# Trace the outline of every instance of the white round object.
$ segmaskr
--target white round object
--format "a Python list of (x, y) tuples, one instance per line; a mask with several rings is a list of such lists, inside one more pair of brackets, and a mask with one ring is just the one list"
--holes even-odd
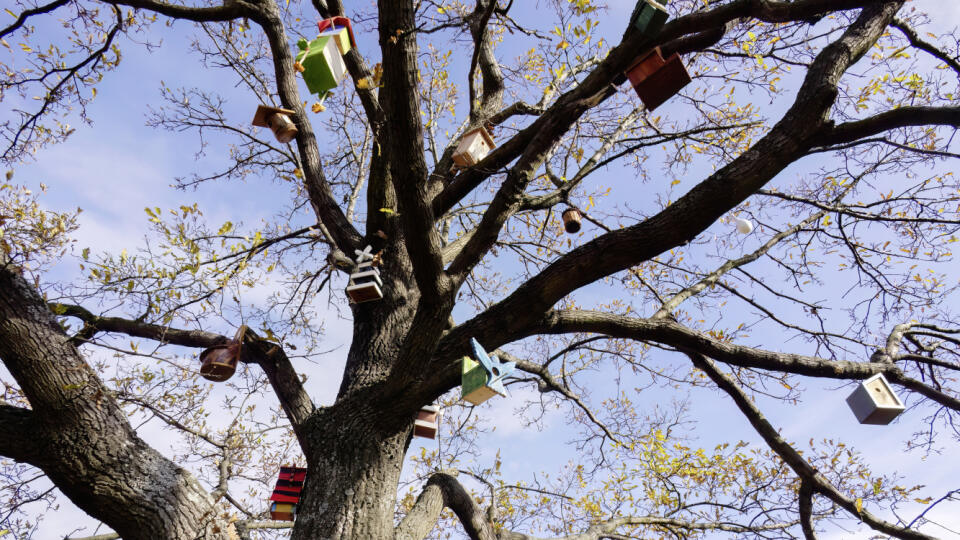
[(754, 226), (752, 222), (748, 220), (740, 218), (735, 219), (737, 231), (742, 234), (748, 234), (753, 231)]

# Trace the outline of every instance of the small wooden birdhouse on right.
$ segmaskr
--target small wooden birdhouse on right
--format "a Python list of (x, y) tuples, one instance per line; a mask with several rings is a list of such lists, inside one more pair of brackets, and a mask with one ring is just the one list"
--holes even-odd
[(326, 35), (309, 42), (302, 38), (298, 43), (300, 50), (296, 57), (297, 64), (303, 68), (302, 75), (310, 92), (318, 95), (321, 99), (326, 97), (329, 91), (338, 86), (346, 74), (346, 67), (334, 36)]
[(474, 405), (479, 405), (495, 395), (507, 396), (506, 390), (503, 384), (503, 379), (515, 369), (515, 363), (511, 362), (501, 363), (496, 356), (489, 357), (483, 348), (475, 339), (471, 338), (471, 346), (479, 363), (468, 356), (462, 359), (462, 399)]
[(413, 436), (434, 439), (435, 439), (438, 431), (438, 425), (443, 412), (442, 408), (432, 405), (428, 405), (422, 407), (418, 413), (414, 425), (414, 429)]
[(281, 467), (275, 488), (270, 498), (272, 502), (270, 511), (272, 519), (282, 521), (293, 521), (296, 515), (297, 507), (299, 503), (307, 471), (307, 468), (291, 467)]
[(487, 129), (482, 126), (466, 131), (452, 157), (455, 163), (461, 167), (466, 167), (473, 166), (485, 157), (495, 146), (495, 142)]
[(666, 0), (659, 2), (652, 0), (640, 0), (637, 4), (631, 16), (631, 28), (636, 31), (649, 38), (654, 37), (662, 28), (669, 16), (663, 4), (667, 4)]
[(893, 421), (905, 408), (903, 404), (896, 395), (883, 375), (879, 373), (862, 382), (846, 399), (849, 406), (861, 424), (886, 425)]
[(374, 257), (371, 251), (371, 246), (367, 246), (364, 250), (354, 250), (357, 255), (355, 271), (350, 276), (350, 280), (346, 292), (353, 303), (360, 303), (383, 298), (382, 283), (379, 270), (374, 264)]
[(674, 53), (665, 61), (658, 46), (639, 59), (627, 70), (626, 74), (635, 90), (647, 109), (651, 111), (657, 108), (692, 81), (678, 54)]
[(263, 105), (259, 105), (255, 114), (252, 125), (260, 127), (269, 127), (274, 134), (277, 140), (282, 143), (288, 143), (297, 135), (298, 130), (292, 119), (295, 112), (287, 109), (271, 107)]

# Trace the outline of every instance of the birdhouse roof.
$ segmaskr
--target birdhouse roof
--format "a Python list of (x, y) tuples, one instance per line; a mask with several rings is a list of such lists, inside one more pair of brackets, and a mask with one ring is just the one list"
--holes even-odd
[(269, 126), (266, 120), (268, 116), (277, 113), (291, 115), (295, 115), (295, 111), (287, 109), (274, 107), (263, 105), (259, 105), (252, 122), (252, 125), (260, 127), (269, 127)]

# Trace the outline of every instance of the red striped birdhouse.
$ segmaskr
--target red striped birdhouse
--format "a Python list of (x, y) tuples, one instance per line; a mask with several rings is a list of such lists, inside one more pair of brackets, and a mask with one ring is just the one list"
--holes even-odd
[(270, 511), (272, 519), (283, 521), (294, 521), (306, 475), (307, 468), (291, 467), (281, 467), (275, 488), (270, 498), (272, 502)]

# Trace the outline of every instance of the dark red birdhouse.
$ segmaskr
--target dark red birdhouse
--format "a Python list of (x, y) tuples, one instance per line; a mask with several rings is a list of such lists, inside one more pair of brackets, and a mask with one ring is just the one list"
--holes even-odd
[(664, 61), (660, 48), (655, 48), (644, 56), (640, 58), (627, 70), (626, 74), (635, 90), (647, 109), (652, 111), (676, 94), (692, 80), (678, 54), (674, 54)]

